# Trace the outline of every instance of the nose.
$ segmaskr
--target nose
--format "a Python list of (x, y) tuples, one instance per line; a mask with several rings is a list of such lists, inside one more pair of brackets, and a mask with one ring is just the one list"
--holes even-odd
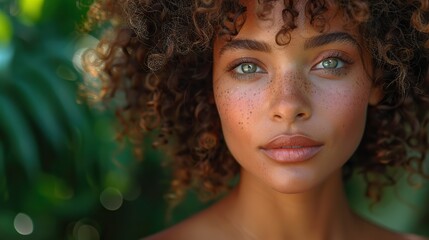
[(270, 113), (272, 121), (285, 121), (289, 123), (306, 120), (310, 118), (312, 114), (311, 101), (310, 102), (311, 92), (311, 83), (309, 83), (307, 79), (296, 74), (287, 74), (284, 76), (279, 78), (273, 79), (270, 84), (271, 91), (270, 98)]

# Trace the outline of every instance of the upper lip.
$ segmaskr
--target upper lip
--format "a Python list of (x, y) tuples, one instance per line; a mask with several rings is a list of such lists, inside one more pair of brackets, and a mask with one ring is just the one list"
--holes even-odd
[(302, 135), (297, 134), (295, 135), (291, 135), (283, 134), (277, 136), (272, 139), (267, 143), (260, 148), (264, 149), (270, 149), (291, 148), (298, 148), (315, 147), (324, 145), (322, 143), (312, 139), (312, 138)]

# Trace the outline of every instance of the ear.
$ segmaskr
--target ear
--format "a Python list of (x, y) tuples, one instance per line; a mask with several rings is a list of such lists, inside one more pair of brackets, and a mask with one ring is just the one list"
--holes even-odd
[(382, 88), (382, 86), (373, 86), (370, 93), (369, 98), (369, 105), (374, 106), (376, 105), (383, 99), (384, 95)]

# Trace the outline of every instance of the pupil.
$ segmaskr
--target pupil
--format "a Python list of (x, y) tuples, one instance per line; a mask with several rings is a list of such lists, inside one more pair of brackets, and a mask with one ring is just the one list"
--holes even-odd
[(322, 64), (324, 68), (336, 68), (338, 64), (338, 60), (336, 59), (326, 59)]
[(247, 63), (249, 64), (243, 64), (242, 67), (242, 71), (246, 73), (251, 73), (255, 72), (255, 66), (253, 64)]

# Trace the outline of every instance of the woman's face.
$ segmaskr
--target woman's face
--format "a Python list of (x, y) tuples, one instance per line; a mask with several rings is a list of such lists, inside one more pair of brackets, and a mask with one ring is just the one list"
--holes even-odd
[[(338, 12), (331, 10), (324, 16), (330, 19), (323, 33), (316, 31), (302, 12), (296, 20), (297, 28), (291, 32), (291, 42), (281, 47), (275, 42), (276, 34), (284, 24), (280, 14), (283, 8), (282, 0), (276, 3), (269, 20), (260, 19), (256, 14), (256, 1), (244, 1), (247, 9), (245, 22), (238, 35), (229, 42), (219, 37), (214, 44), (213, 84), (215, 100), (220, 116), (224, 137), (232, 154), (241, 166), (241, 178), (252, 178), (282, 193), (295, 193), (305, 191), (322, 183), (330, 177), (340, 172), (343, 165), (355, 151), (363, 135), (368, 104), (376, 103), (378, 99), (378, 90), (373, 87), (368, 75), (367, 63), (360, 50), (357, 32), (343, 27), (341, 16)], [(297, 5), (298, 10), (304, 7)]]

